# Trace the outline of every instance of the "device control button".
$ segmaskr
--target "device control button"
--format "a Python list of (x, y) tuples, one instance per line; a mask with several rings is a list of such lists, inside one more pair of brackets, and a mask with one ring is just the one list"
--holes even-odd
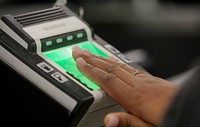
[(58, 81), (58, 82), (63, 83), (69, 80), (64, 76), (58, 72), (56, 72), (51, 75), (51, 76)]
[(40, 62), (42, 63), (38, 63), (37, 66), (45, 72), (48, 73), (54, 70), (53, 68), (46, 63), (44, 62)]
[(105, 45), (105, 49), (106, 48), (113, 53), (119, 53), (120, 51), (116, 49), (116, 48), (111, 45), (107, 44), (109, 45)]
[(133, 61), (133, 60), (128, 58), (123, 54), (118, 54), (117, 56), (127, 63), (132, 63)]

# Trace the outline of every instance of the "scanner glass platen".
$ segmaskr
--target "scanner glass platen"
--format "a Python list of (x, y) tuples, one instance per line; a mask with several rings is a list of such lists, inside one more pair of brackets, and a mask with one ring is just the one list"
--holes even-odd
[[(92, 90), (97, 90), (101, 88), (86, 77), (80, 72), (76, 66), (75, 60), (73, 59), (72, 54), (72, 49), (74, 45), (70, 45), (65, 47), (56, 49), (50, 51), (44, 52), (44, 55), (51, 60), (60, 66), (64, 69), (65, 69), (67, 73), (71, 75), (82, 83), (87, 87)], [(82, 49), (86, 49), (90, 51), (94, 54), (105, 57), (107, 57), (109, 56), (90, 42), (88, 41), (84, 42), (78, 43), (76, 45), (80, 47)]]

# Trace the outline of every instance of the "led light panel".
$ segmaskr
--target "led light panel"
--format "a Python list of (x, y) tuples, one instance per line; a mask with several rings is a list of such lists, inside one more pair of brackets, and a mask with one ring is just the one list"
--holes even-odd
[[(72, 56), (72, 49), (74, 45), (70, 45), (68, 46), (45, 52), (44, 53), (45, 56), (60, 66), (64, 69), (67, 70), (65, 71), (74, 77), (74, 78), (78, 80), (87, 87), (92, 90), (97, 90), (101, 88), (96, 84), (94, 83), (82, 74), (78, 69), (76, 65), (76, 63)], [(95, 46), (90, 42), (86, 41), (87, 42), (83, 42), (75, 44), (76, 45), (80, 47), (82, 49), (86, 49), (90, 51), (94, 54), (105, 57), (108, 57), (108, 55), (101, 50)]]

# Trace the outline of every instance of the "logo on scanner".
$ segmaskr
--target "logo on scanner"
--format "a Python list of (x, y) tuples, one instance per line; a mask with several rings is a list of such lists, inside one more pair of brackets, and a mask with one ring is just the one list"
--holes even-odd
[(55, 29), (66, 26), (66, 24), (64, 23), (60, 24), (58, 24), (50, 26), (44, 27), (42, 28), (47, 31), (50, 30)]

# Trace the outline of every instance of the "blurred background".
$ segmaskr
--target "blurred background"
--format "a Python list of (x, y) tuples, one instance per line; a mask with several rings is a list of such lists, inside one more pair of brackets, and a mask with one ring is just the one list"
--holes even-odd
[[(67, 6), (82, 17), (85, 20), (93, 27), (95, 33), (127, 55), (129, 57), (133, 59), (148, 71), (155, 75), (163, 78), (167, 78), (180, 73), (190, 68), (198, 63), (200, 52), (200, 46), (199, 42), (200, 38), (200, 1), (194, 0), (68, 0)], [(0, 15), (9, 14), (15, 15), (18, 14), (46, 8), (53, 6), (56, 0), (0, 0)]]

